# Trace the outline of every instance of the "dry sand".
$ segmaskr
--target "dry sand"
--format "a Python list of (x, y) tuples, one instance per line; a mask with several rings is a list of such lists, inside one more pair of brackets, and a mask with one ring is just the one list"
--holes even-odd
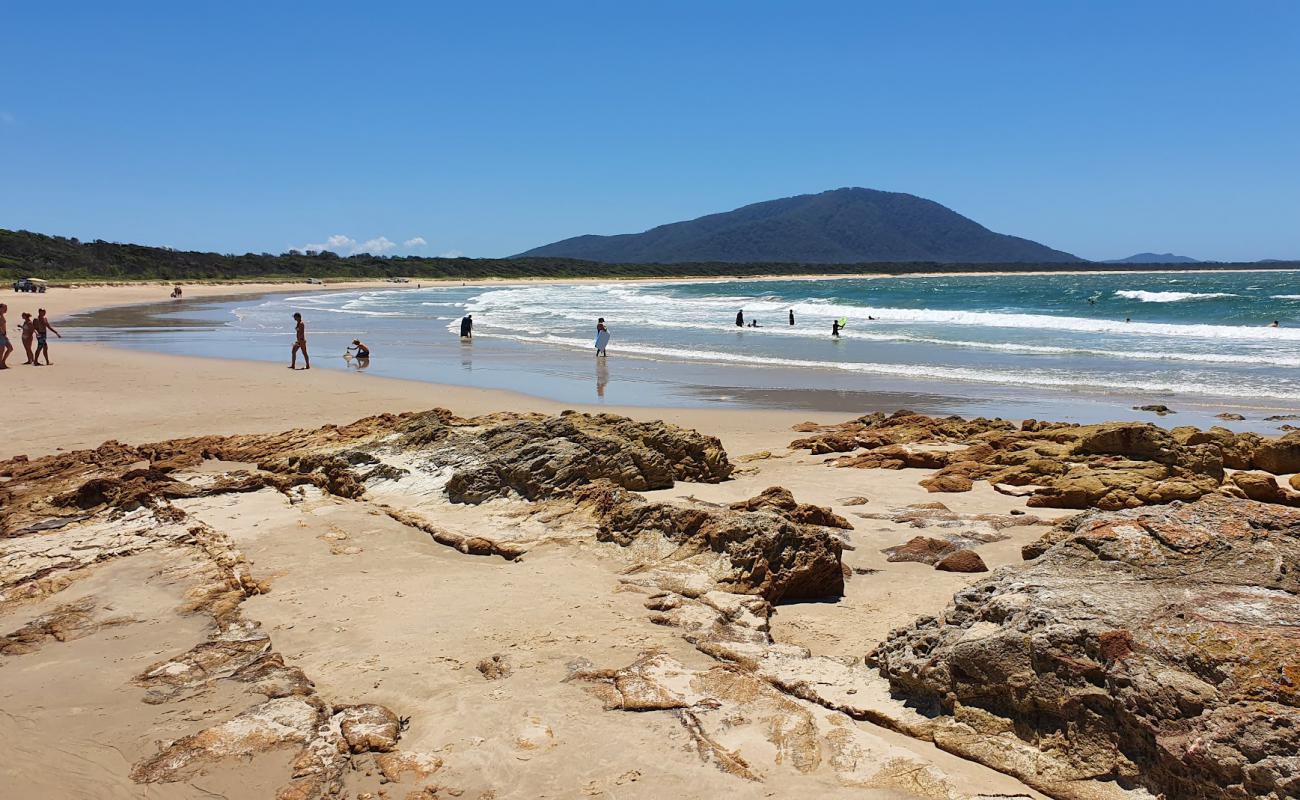
[[(272, 591), (244, 602), (244, 615), (260, 622), (288, 663), (302, 668), (325, 697), (384, 703), (412, 721), (401, 746), (445, 761), (437, 782), (470, 797), (831, 797), (900, 798), (947, 795), (922, 782), (849, 786), (842, 763), (805, 769), (776, 757), (758, 766), (761, 782), (744, 781), (701, 761), (678, 723), (668, 716), (605, 711), (589, 693), (564, 679), (568, 663), (584, 658), (601, 667), (624, 667), (644, 651), (660, 651), (695, 669), (713, 664), (674, 630), (648, 623), (642, 595), (619, 590), (617, 561), (587, 540), (560, 541), (534, 549), (519, 563), (462, 554), (357, 502), (326, 498), (292, 506), (279, 492), (264, 492), (182, 502), (187, 512), (231, 536)], [(0, 658), (0, 797), (270, 797), (285, 773), (285, 755), (232, 760), (181, 783), (142, 786), (127, 778), (132, 764), (155, 752), (157, 741), (177, 738), (238, 710), (239, 700), (216, 691), (163, 706), (145, 704), (130, 678), (147, 665), (203, 640), (203, 622), (179, 612), (188, 585), (175, 566), (144, 556), (105, 562), (61, 594), (0, 614), (0, 637), (77, 596), (92, 598), (132, 622), (17, 656)], [(296, 371), (269, 364), (153, 355), (53, 340), (54, 367), (0, 372), (10, 414), (0, 458), (95, 446), (108, 438), (137, 443), (190, 435), (272, 431), (348, 421), (376, 413), (444, 407), (464, 416), (498, 410), (559, 412), (562, 405), (522, 395), (394, 380), (331, 370)], [(879, 549), (906, 541), (918, 532), (908, 524), (854, 516), (936, 499), (916, 484), (921, 471), (831, 469), (820, 458), (787, 450), (792, 426), (807, 415), (770, 411), (599, 408), (643, 419), (663, 419), (719, 436), (741, 469), (735, 480), (716, 485), (682, 484), (651, 496), (722, 503), (750, 497), (767, 486), (784, 485), (801, 501), (829, 505), (856, 524), (844, 562), (856, 571), (841, 602), (782, 605), (772, 622), (775, 638), (826, 656), (858, 660), (893, 627), (942, 609), (954, 592), (977, 576), (937, 572), (924, 564), (888, 564)], [(938, 769), (963, 797), (986, 794), (1038, 796), (1017, 781), (894, 733), (840, 715), (838, 722)], [(54, 290), (39, 299), (56, 320), (75, 310), (158, 299), (159, 286)], [(937, 496), (959, 512), (1006, 512), (1024, 503), (981, 486), (976, 492)], [(1023, 526), (979, 550), (990, 567), (1017, 561), (1019, 547), (1044, 529)], [(447, 509), (447, 523), (461, 529), (510, 524), (478, 508)], [(508, 655), (515, 674), (488, 682), (473, 666), (492, 654)], [(189, 287), (188, 296), (266, 291), (267, 286)], [(36, 302), (32, 295), (13, 295), (9, 320)], [(356, 776), (354, 792), (381, 790), (373, 776)], [(403, 797), (413, 786), (388, 786), (386, 797)], [(865, 506), (842, 502), (865, 496)]]

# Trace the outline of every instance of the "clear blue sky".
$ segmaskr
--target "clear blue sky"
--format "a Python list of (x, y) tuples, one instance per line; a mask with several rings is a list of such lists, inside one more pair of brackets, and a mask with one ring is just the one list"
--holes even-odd
[(1300, 258), (1300, 3), (1281, 0), (1243, 2), (793, 2), (103, 3), (9, 0), (0, 16), (0, 227), (223, 252), (278, 252), (340, 236), (361, 243), (383, 237), (412, 252), (499, 256), (576, 234), (628, 232), (776, 197), (855, 185), (927, 196), (998, 230), (1099, 260), (1154, 249), (1209, 259)]

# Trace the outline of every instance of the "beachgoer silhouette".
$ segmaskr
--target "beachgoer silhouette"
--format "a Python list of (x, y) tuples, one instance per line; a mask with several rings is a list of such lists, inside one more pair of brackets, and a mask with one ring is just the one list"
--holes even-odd
[(295, 328), (295, 342), (291, 349), (291, 364), (290, 369), (296, 369), (296, 362), (298, 354), (301, 350), (304, 360), (304, 369), (310, 369), (310, 365), (305, 334), (305, 324), (300, 313), (296, 312), (292, 316), (296, 323)]
[(350, 346), (345, 349), (347, 353), (355, 353), (356, 359), (368, 359), (370, 355), (369, 347), (355, 338)]
[(743, 310), (737, 312), (735, 325), (738, 327), (744, 327), (745, 324)]
[(839, 320), (834, 320), (832, 327), (832, 336), (838, 339), (841, 327)]
[(1279, 328), (1280, 324), (1279, 320), (1273, 320), (1270, 326), (1270, 327), (1275, 328)]
[(595, 343), (596, 355), (603, 358), (607, 355), (606, 348), (610, 337), (610, 333), (605, 325), (604, 317), (598, 319)]
[(795, 323), (795, 317), (792, 308), (789, 312), (789, 325), (794, 327)]
[(460, 337), (463, 339), (472, 338), (472, 330), (473, 324), (472, 315), (467, 315), (462, 318), (460, 325)]

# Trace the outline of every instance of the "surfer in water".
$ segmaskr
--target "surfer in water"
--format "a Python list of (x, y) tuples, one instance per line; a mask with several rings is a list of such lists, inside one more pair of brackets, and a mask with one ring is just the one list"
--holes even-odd
[(468, 339), (472, 338), (472, 332), (473, 324), (472, 315), (468, 314), (462, 318), (460, 325), (460, 337), (463, 339)]
[(795, 323), (795, 316), (792, 308), (789, 312), (789, 325), (794, 327)]
[(835, 338), (839, 338), (840, 330), (846, 325), (846, 320), (837, 319), (833, 321), (832, 328), (832, 336)]
[(744, 327), (745, 325), (743, 309), (738, 311), (735, 323), (737, 327)]
[(596, 356), (603, 357), (607, 356), (606, 349), (610, 336), (610, 334), (605, 324), (604, 318), (599, 318), (597, 323), (595, 344)]

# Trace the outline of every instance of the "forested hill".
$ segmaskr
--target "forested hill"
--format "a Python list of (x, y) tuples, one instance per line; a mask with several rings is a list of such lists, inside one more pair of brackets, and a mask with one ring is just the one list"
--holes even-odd
[(908, 194), (852, 187), (755, 203), (730, 211), (656, 227), (641, 233), (608, 236), (584, 235), (535, 248), (520, 255), (580, 258), (606, 262), (669, 263), (712, 261), (745, 262), (861, 263), (865, 262), (1012, 263), (1082, 262), (1074, 255), (1023, 238), (997, 233), (934, 201)]
[[(1115, 270), (1116, 266), (1097, 263), (1025, 263), (943, 264), (932, 262), (881, 262), (858, 264), (778, 263), (743, 263), (613, 264), (565, 258), (521, 257), (505, 259), (437, 258), (356, 256), (342, 257), (330, 252), (308, 255), (299, 253), (235, 255), (186, 251), (101, 241), (81, 242), (75, 239), (0, 229), (0, 276), (6, 283), (22, 277), (42, 278), (54, 282), (146, 280), (174, 281), (333, 278), (376, 278), (401, 277), (434, 279), (529, 278), (741, 277), (762, 275), (851, 274), (913, 274), (931, 272), (961, 272), (1094, 271)], [(1197, 269), (1239, 268), (1300, 269), (1300, 262), (1270, 262), (1266, 264), (1196, 264)]]

